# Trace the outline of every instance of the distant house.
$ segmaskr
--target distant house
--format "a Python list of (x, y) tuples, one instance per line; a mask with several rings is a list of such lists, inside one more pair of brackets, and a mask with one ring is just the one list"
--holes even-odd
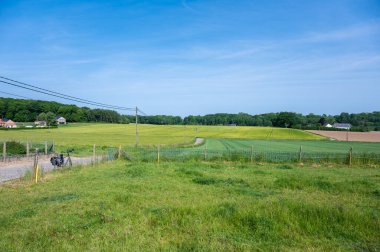
[(353, 126), (349, 123), (337, 123), (333, 124), (333, 127), (339, 129), (344, 129), (348, 130)]
[(226, 125), (228, 126), (237, 126), (237, 124), (233, 123), (229, 124)]
[(55, 118), (57, 122), (57, 124), (64, 125), (62, 124), (66, 124), (66, 119), (64, 117), (60, 116), (56, 116), (56, 118)]
[(332, 128), (333, 126), (332, 125), (327, 123), (328, 124), (324, 124), (323, 127)]
[(47, 125), (47, 121), (41, 120), (43, 121), (35, 121), (34, 123), (36, 127), (46, 127)]
[(11, 120), (9, 119), (0, 119), (0, 127), (7, 128), (17, 128), (17, 124)]

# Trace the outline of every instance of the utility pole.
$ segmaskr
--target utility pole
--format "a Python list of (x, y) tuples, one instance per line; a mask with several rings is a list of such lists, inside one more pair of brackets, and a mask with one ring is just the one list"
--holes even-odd
[(135, 124), (135, 138), (136, 136), (135, 143), (136, 147), (138, 144), (138, 108), (136, 105), (135, 112), (135, 117), (136, 115)]

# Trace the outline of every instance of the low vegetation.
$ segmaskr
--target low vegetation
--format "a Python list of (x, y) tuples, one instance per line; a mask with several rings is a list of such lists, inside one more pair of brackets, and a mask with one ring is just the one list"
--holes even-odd
[(176, 250), (183, 251), (202, 250), (209, 251), (264, 250), (375, 251), (379, 249), (380, 221), (380, 167), (336, 167), (285, 165), (192, 162), (180, 163), (130, 163), (122, 160), (97, 166), (60, 170), (47, 174), (39, 184), (32, 184), (30, 180), (8, 183), (0, 187), (0, 247), (5, 251), (113, 250)]

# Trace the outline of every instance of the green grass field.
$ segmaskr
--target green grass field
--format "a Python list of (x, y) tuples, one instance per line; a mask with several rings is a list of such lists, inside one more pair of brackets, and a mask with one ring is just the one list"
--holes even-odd
[[(316, 140), (325, 138), (313, 134), (298, 130), (266, 127), (238, 127), (216, 126), (170, 126), (148, 125), (139, 125), (139, 144), (144, 145), (150, 145), (159, 144), (164, 145), (187, 144), (192, 143), (195, 137), (216, 138), (238, 138), (271, 139)], [(15, 140), (24, 141), (28, 140), (37, 141), (54, 140), (58, 145), (65, 146), (88, 145), (96, 144), (99, 146), (106, 146), (131, 145), (135, 143), (135, 125), (131, 124), (126, 125), (116, 124), (71, 124), (56, 129), (17, 130), (0, 131), (0, 140)]]
[(129, 163), (122, 160), (93, 167), (75, 168), (48, 173), (39, 185), (28, 181), (17, 181), (0, 186), (0, 251), (143, 251), (265, 251), (378, 251), (380, 247), (380, 169), (372, 167), (348, 167), (268, 165), (229, 163), (163, 163), (159, 165), (152, 163)]
[[(229, 150), (240, 151), (238, 150), (246, 151), (253, 147), (255, 151), (262, 152), (298, 152), (302, 145), (303, 152), (314, 153), (347, 153), (350, 148), (353, 148), (354, 153), (380, 153), (380, 143), (364, 142), (329, 141), (329, 140), (318, 141), (300, 140), (267, 140), (245, 139), (218, 139), (208, 138), (205, 143), (209, 149), (216, 150)], [(198, 148), (205, 148), (202, 146)]]

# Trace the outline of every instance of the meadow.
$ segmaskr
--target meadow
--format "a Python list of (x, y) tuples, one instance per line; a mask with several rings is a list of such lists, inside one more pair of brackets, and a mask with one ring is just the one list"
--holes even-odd
[(6, 183), (0, 187), (0, 248), (5, 251), (105, 251), (137, 250), (192, 251), (259, 251), (263, 250), (322, 251), (376, 251), (380, 249), (380, 169), (371, 167), (344, 167), (259, 164), (191, 162), (181, 163), (133, 163), (120, 160), (91, 167), (79, 167), (47, 173), (39, 184), (34, 184), (28, 179)]
[[(216, 126), (192, 126), (170, 125), (163, 126), (157, 125), (138, 125), (139, 139), (139, 144), (144, 145), (174, 145), (193, 144), (195, 137), (212, 138), (240, 138), (263, 139), (319, 140), (326, 138), (299, 130), (289, 129), (265, 127), (238, 127)], [(95, 144), (102, 146), (135, 145), (135, 124), (109, 124), (81, 123), (79, 124), (72, 124), (53, 129), (15, 130), (0, 130), (0, 140), (37, 141), (54, 140), (58, 145), (65, 146), (90, 145)]]

